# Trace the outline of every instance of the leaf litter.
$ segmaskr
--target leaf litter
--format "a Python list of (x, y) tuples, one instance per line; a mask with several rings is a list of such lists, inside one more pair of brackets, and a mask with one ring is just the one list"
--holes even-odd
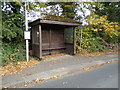
[(20, 61), (16, 63), (18, 64), (16, 65), (13, 63), (11, 63), (5, 66), (0, 67), (1, 73), (0, 71), (0, 76), (4, 76), (18, 73), (20, 71), (24, 70), (25, 68), (32, 67), (41, 62), (37, 61), (39, 60), (32, 59), (28, 62), (24, 61)]
[[(17, 65), (12, 64), (14, 63), (9, 63), (8, 65), (0, 67), (0, 76), (4, 76), (18, 73), (18, 72), (23, 70), (27, 68), (35, 66), (35, 65), (40, 63), (40, 61), (36, 60), (33, 58), (28, 62), (24, 61), (21, 61), (17, 62)], [(110, 50), (106, 50), (102, 52), (87, 53), (83, 54), (76, 53), (78, 54), (75, 55), (80, 56), (101, 56), (107, 54), (108, 54), (118, 53), (118, 51)], [(67, 54), (62, 53), (61, 54), (57, 54), (49, 55), (44, 57), (43, 60), (48, 60), (55, 57), (60, 56), (64, 56)], [(84, 69), (87, 70), (89, 70), (89, 68)], [(57, 61), (52, 61), (55, 62)]]
[[(0, 76), (4, 76), (8, 75), (17, 74), (18, 72), (23, 70), (27, 68), (35, 66), (35, 65), (40, 63), (41, 62), (33, 58), (28, 62), (24, 61), (20, 61), (16, 63), (18, 64), (16, 65), (13, 63), (9, 63), (9, 64), (5, 66), (1, 66), (0, 69)], [(44, 57), (43, 60), (48, 60), (55, 57), (59, 56), (63, 56), (66, 54), (52, 54), (54, 55), (49, 55)], [(56, 62), (55, 60), (54, 62)]]
[(82, 54), (78, 53), (75, 55), (80, 56), (100, 56), (108, 54), (113, 54), (118, 53), (118, 51), (109, 49), (110, 50), (106, 50), (99, 52), (87, 53)]

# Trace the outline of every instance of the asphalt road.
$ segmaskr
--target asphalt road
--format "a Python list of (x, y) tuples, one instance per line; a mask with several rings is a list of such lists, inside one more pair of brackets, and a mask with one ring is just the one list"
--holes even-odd
[(59, 77), (59, 78), (46, 81), (32, 86), (32, 85), (26, 88), (118, 88), (118, 63), (113, 63), (111, 64), (107, 64), (103, 66), (97, 68), (90, 71), (80, 72), (74, 73), (74, 74), (61, 77)]

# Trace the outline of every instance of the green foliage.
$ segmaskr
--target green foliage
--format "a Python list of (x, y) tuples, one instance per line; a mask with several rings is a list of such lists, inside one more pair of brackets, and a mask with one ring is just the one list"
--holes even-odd
[(117, 40), (118, 37), (118, 32), (119, 34), (118, 30), (119, 30), (118, 24), (120, 23), (116, 22), (111, 22), (107, 20), (107, 16), (99, 16), (93, 13), (88, 17), (86, 19), (88, 22), (89, 23), (88, 28), (85, 28), (91, 31), (93, 34), (94, 32), (94, 36), (97, 36), (103, 38), (103, 39), (105, 42), (110, 44), (111, 43), (118, 43), (118, 38)]
[(60, 4), (63, 10), (62, 15), (65, 17), (69, 18), (74, 19), (74, 18), (76, 15), (75, 9), (77, 5), (75, 2), (64, 2), (63, 4), (63, 2)]
[[(3, 40), (7, 41), (6, 42), (11, 41), (15, 42), (14, 41), (19, 42), (23, 40), (23, 30), (22, 29), (17, 27), (14, 23), (11, 22), (13, 21), (5, 21), (4, 23), (3, 21), (2, 32), (2, 36)], [(13, 39), (14, 39), (15, 40), (13, 40)]]
[[(25, 29), (25, 16), (24, 7), (25, 9), (24, 4), (26, 3), (17, 1), (15, 2), (8, 2), (2, 3), (2, 36), (1, 36), (4, 42), (20, 42), (24, 40), (23, 37), (23, 32)], [(35, 2), (32, 3), (30, 2), (27, 4), (29, 5), (29, 9), (28, 11), (32, 10), (37, 11), (35, 7), (45, 7), (46, 5), (45, 3)]]
[[(15, 63), (16, 65), (17, 61), (25, 60), (25, 44), (19, 43), (24, 41), (23, 36), (23, 32), (25, 29), (25, 21), (24, 8), (24, 4), (26, 3), (17, 1), (15, 2), (7, 2), (3, 3), (3, 1), (1, 6), (2, 8), (2, 35), (1, 33), (0, 38), (2, 38), (2, 42), (1, 41), (0, 43), (2, 43), (2, 45), (0, 48), (1, 51), (0, 56), (0, 61), (1, 65), (5, 65), (10, 63), (11, 62)], [(38, 7), (40, 6), (44, 7), (46, 6), (42, 3), (37, 2), (35, 3), (30, 3), (29, 1), (29, 9), (34, 9), (34, 7)]]
[(2, 19), (2, 38), (4, 42), (12, 42), (10, 41), (15, 42), (19, 42), (23, 40), (23, 36), (24, 26), (23, 27), (24, 23), (24, 16), (25, 15), (21, 14), (20, 10), (23, 5), (23, 3), (17, 2), (8, 2), (4, 3), (6, 4), (2, 3), (2, 16), (3, 14)]
[(2, 53), (0, 56), (0, 57), (2, 64), (3, 65), (4, 65), (8, 64), (12, 62), (12, 63), (17, 64), (17, 61), (20, 61), (25, 60), (25, 54), (26, 56), (25, 51), (25, 44), (21, 43), (15, 44), (17, 43), (2, 43), (2, 47), (0, 48)]
[[(82, 35), (83, 35), (82, 40), (80, 37), (81, 32), (80, 34), (81, 30), (80, 32), (81, 28), (77, 27), (76, 30), (77, 38), (76, 36), (77, 40), (76, 44), (77, 52), (83, 51), (82, 52), (82, 53), (89, 52), (101, 51), (106, 48), (104, 46), (102, 40), (102, 38), (97, 36), (95, 38), (94, 34), (86, 29), (85, 28), (87, 27), (84, 27)], [(80, 48), (80, 42), (82, 46)]]
[(56, 4), (60, 5), (60, 6), (62, 9), (62, 16), (72, 19), (74, 19), (76, 15), (75, 7), (76, 8), (77, 7), (77, 3), (75, 2), (49, 2), (48, 4), (50, 5), (48, 6), (53, 5), (58, 5)]
[[(80, 50), (88, 52), (100, 51), (105, 49), (106, 47), (107, 49), (107, 45), (114, 44), (118, 43), (118, 36), (120, 33), (118, 30), (119, 30), (119, 26), (118, 28), (119, 23), (117, 22), (112, 22), (108, 21), (106, 16), (99, 16), (93, 13), (90, 16), (86, 17), (86, 19), (88, 23), (88, 25), (85, 25), (83, 29), (82, 28), (83, 32), (82, 34), (83, 36), (82, 41), (80, 38), (81, 30), (80, 28), (76, 28), (77, 36), (77, 42), (76, 47), (77, 45), (77, 51), (79, 52)], [(81, 48), (80, 46), (80, 42), (82, 46)]]
[(107, 19), (112, 22), (120, 22), (120, 16), (119, 18), (120, 8), (120, 2), (100, 2), (101, 6), (102, 4), (102, 10), (100, 7), (96, 6), (95, 9), (95, 13), (101, 16), (103, 15), (107, 15), (108, 16)]

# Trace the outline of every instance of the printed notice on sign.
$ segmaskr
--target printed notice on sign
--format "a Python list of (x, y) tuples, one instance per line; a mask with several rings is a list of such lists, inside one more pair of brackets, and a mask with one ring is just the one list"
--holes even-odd
[(28, 40), (29, 38), (30, 40), (30, 31), (24, 31), (24, 39)]

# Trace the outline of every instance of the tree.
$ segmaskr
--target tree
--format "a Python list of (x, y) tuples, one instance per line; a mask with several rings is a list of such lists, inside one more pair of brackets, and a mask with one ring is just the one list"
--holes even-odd
[(75, 8), (76, 8), (78, 4), (75, 2), (51, 2), (47, 4), (52, 5), (59, 5), (62, 9), (62, 15), (60, 15), (68, 18), (74, 19), (76, 15), (76, 11)]
[[(3, 47), (0, 47), (2, 54), (0, 54), (0, 59), (1, 57), (0, 62), (1, 62), (0, 65), (6, 65), (10, 63), (14, 63), (17, 64), (17, 61), (25, 60), (25, 43), (21, 41), (26, 41), (23, 38), (23, 31), (25, 30), (24, 25), (25, 21), (24, 8), (24, 4), (26, 3), (22, 2), (23, 3), (19, 2), (4, 2), (6, 3), (2, 3), (2, 35), (0, 37), (2, 38), (2, 42), (1, 41), (0, 43), (2, 43), (2, 46)], [(36, 7), (39, 7), (39, 5), (43, 5), (41, 3), (37, 2), (35, 3), (29, 3), (29, 9), (33, 10), (35, 6)], [(1, 64), (2, 63), (4, 64)]]
[(118, 43), (118, 39), (117, 39), (119, 34), (120, 34), (118, 30), (119, 30), (118, 22), (109, 22), (111, 21), (107, 20), (107, 16), (106, 15), (102, 16), (97, 15), (93, 12), (94, 13), (90, 13), (92, 14), (86, 17), (86, 21), (88, 22), (88, 25), (85, 25), (83, 29), (83, 34), (82, 47), (79, 46), (80, 42), (81, 44), (80, 40), (80, 36), (79, 38), (80, 32), (80, 28), (77, 28), (77, 46), (78, 50), (81, 49), (88, 51), (88, 52), (99, 51), (103, 50), (110, 45), (114, 45), (114, 44)]
[(112, 22), (120, 22), (120, 16), (119, 18), (120, 8), (120, 2), (100, 2), (101, 5), (102, 3), (102, 8), (100, 8), (96, 6), (95, 9), (95, 13), (101, 16), (103, 15), (107, 15), (107, 19)]
[(23, 29), (23, 27), (22, 29), (24, 22), (23, 24), (24, 16), (20, 13), (20, 9), (22, 5), (23, 7), (23, 4), (19, 2), (20, 3), (16, 2), (17, 3), (13, 2), (5, 2), (7, 3), (2, 3), (2, 16), (3, 14), (2, 19), (2, 37), (4, 42), (7, 42), (13, 40), (11, 39), (15, 39), (12, 41), (21, 41), (22, 35), (23, 37), (23, 31), (22, 33)]
[[(23, 2), (16, 1), (18, 2), (8, 2), (2, 3), (2, 16), (3, 14), (2, 19), (2, 38), (4, 42), (19, 42), (23, 41), (23, 32), (25, 29), (25, 16), (24, 12), (25, 14), (24, 9), (25, 11), (24, 6), (25, 3)], [(44, 4), (44, 3), (37, 2), (31, 3), (29, 1), (28, 5), (29, 3), (29, 9), (31, 10), (35, 10), (37, 11), (36, 7), (45, 7)]]
[[(120, 30), (119, 25), (120, 25), (119, 22), (119, 18), (118, 16), (120, 7), (119, 9), (119, 2), (113, 3), (106, 3), (102, 2), (104, 3), (94, 2), (84, 2), (84, 8), (85, 8), (91, 11), (91, 14), (86, 17), (85, 18), (86, 22), (87, 20), (88, 25), (85, 25), (83, 29), (83, 37), (82, 42), (81, 42), (80, 37), (80, 28), (77, 28), (77, 42), (76, 47), (77, 45), (77, 50), (78, 52), (81, 48), (83, 52), (85, 51), (90, 52), (104, 50), (108, 45), (108, 47), (111, 46), (113, 47), (117, 42), (118, 44), (118, 36), (120, 35), (119, 30)], [(78, 46), (80, 45), (80, 42), (82, 45), (82, 47)]]

